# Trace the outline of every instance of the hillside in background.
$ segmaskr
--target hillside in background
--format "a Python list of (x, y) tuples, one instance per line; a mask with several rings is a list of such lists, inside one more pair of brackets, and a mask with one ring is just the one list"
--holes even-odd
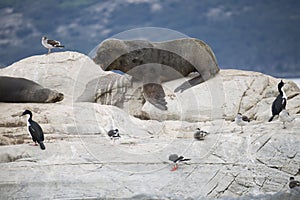
[(73, 50), (87, 54), (98, 44), (105, 39), (126, 30), (143, 27), (162, 27), (178, 31), (188, 36), (198, 38), (209, 44), (215, 53), (221, 68), (237, 68), (257, 71), (276, 76), (300, 76), (300, 11), (300, 0), (263, 0), (259, 1), (247, 0), (200, 0), (190, 0), (186, 1), (174, 0), (131, 0), (117, 1), (109, 0), (105, 1), (93, 0), (54, 0), (50, 1), (36, 0), (0, 0), (0, 66), (5, 67), (22, 58), (37, 54), (42, 54), (48, 51), (39, 43), (43, 35), (59, 40), (66, 46), (66, 50)]

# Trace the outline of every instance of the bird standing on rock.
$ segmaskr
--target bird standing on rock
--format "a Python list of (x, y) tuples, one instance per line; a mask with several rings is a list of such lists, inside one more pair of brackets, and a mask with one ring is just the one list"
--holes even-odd
[(50, 54), (51, 53), (51, 49), (54, 48), (64, 48), (63, 44), (62, 46), (61, 43), (59, 41), (47, 39), (48, 38), (44, 36), (43, 38), (42, 36), (42, 41), (41, 41), (43, 46), (48, 49), (48, 53), (46, 54)]
[(294, 177), (290, 177), (290, 181), (289, 186), (291, 189), (296, 187), (300, 187), (300, 181), (295, 180)]
[(178, 166), (180, 162), (183, 162), (191, 160), (191, 159), (184, 158), (183, 156), (179, 156), (176, 154), (172, 154), (169, 156), (169, 160), (175, 163), (175, 164), (171, 171), (174, 171), (178, 169)]
[(114, 140), (114, 141), (120, 138), (121, 137), (119, 133), (119, 130), (117, 129), (112, 130), (114, 129), (110, 130), (109, 130), (107, 134), (108, 134), (108, 136), (112, 139), (110, 140)]
[(270, 123), (276, 115), (280, 115), (278, 114), (283, 110), (281, 109), (285, 109), (287, 101), (287, 97), (283, 89), (284, 84), (285, 83), (281, 80), (279, 84), (278, 83), (278, 88), (279, 94), (273, 102), (272, 105), (272, 116), (269, 120)]
[(209, 133), (205, 131), (201, 130), (199, 129), (201, 128), (197, 128), (195, 133), (194, 134), (194, 138), (198, 140), (204, 140), (204, 139)]
[(239, 126), (241, 126), (241, 133), (243, 133), (243, 126), (247, 125), (250, 121), (250, 119), (246, 116), (245, 116), (240, 113), (238, 113), (235, 119), (236, 124)]
[(22, 116), (26, 115), (28, 117), (27, 122), (27, 127), (28, 131), (31, 136), (33, 141), (35, 144), (36, 147), (38, 142), (38, 145), (39, 143), (41, 149), (44, 150), (45, 150), (45, 147), (43, 142), (44, 140), (44, 134), (42, 129), (38, 123), (32, 120), (32, 112), (28, 110), (26, 110), (22, 113), (21, 117)]

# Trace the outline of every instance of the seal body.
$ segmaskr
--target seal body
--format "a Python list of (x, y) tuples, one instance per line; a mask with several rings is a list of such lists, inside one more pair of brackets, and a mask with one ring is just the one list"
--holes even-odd
[(42, 86), (35, 82), (24, 78), (17, 78), (5, 76), (0, 76), (0, 102), (17, 103), (54, 103), (63, 100), (64, 96), (62, 93), (57, 92), (57, 91), (42, 87)]
[(151, 42), (147, 40), (124, 40), (112, 39), (106, 40), (100, 44), (93, 59), (96, 64), (100, 65), (103, 70), (119, 70), (132, 76), (134, 80), (141, 81), (143, 84), (143, 93), (146, 100), (160, 110), (167, 110), (167, 103), (165, 100), (165, 93), (161, 85), (161, 82), (172, 80), (184, 77), (193, 72), (198, 72), (198, 76), (184, 83), (176, 88), (174, 92), (182, 92), (187, 89), (203, 82), (213, 77), (220, 71), (214, 54), (209, 46), (200, 40), (192, 38), (184, 38), (175, 40), (160, 42)]

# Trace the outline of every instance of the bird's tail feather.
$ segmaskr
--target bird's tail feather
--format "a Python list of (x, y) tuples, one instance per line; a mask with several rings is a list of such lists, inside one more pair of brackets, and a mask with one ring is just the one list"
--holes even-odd
[(41, 149), (44, 150), (46, 149), (44, 143), (42, 142), (39, 143)]
[(186, 161), (190, 161), (192, 159), (183, 159), (181, 160), (182, 162)]
[(274, 116), (273, 116), (267, 121), (270, 122), (273, 120)]

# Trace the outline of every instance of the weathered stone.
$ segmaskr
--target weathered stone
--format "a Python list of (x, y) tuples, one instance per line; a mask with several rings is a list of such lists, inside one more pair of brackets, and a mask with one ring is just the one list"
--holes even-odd
[[(235, 199), (284, 199), (299, 200), (300, 188), (288, 189), (289, 176), (294, 176), (296, 180), (300, 180), (299, 175), (300, 156), (299, 151), (300, 140), (299, 133), (299, 89), (289, 80), (284, 88), (289, 98), (287, 108), (296, 119), (283, 130), (281, 121), (266, 122), (270, 115), (271, 104), (277, 94), (277, 79), (258, 73), (233, 70), (223, 70), (215, 77), (180, 94), (174, 94), (173, 89), (185, 82), (184, 78), (163, 83), (170, 106), (169, 111), (155, 115), (153, 106), (143, 102), (139, 97), (141, 93), (141, 82), (132, 83), (123, 76), (101, 71), (99, 76), (85, 78), (78, 90), (78, 98), (94, 100), (97, 90), (97, 101), (107, 104), (114, 104), (120, 107), (87, 102), (78, 102), (66, 101), (53, 104), (42, 104), (30, 103), (24, 104), (0, 103), (0, 195), (1, 199), (27, 198), (34, 199), (126, 198), (131, 199), (151, 198), (164, 199)], [(33, 119), (39, 123), (44, 130), (46, 151), (42, 151), (37, 147), (27, 145), (33, 142), (26, 130), (26, 118), (18, 116), (26, 109), (33, 111)], [(177, 171), (170, 171), (173, 165), (168, 160), (168, 156), (174, 153), (179, 154), (192, 159), (188, 164), (180, 164)], [(238, 111), (250, 116), (252, 120), (244, 129), (244, 133), (240, 135), (240, 128), (232, 120)], [(114, 142), (105, 134), (111, 128), (119, 128), (121, 136), (120, 140)], [(197, 127), (210, 133), (203, 141), (194, 140), (193, 135)], [(137, 111), (134, 115), (139, 115), (143, 109), (148, 118), (154, 118), (158, 120), (140, 120), (127, 113)], [(70, 84), (60, 85), (61, 89), (71, 95)], [(69, 71), (71, 73), (79, 73), (80, 67)], [(11, 68), (21, 73), (22, 66)], [(111, 95), (116, 95), (121, 91), (120, 100)], [(57, 74), (53, 71), (53, 76), (61, 75), (57, 67)], [(49, 80), (55, 80), (48, 76), (49, 85), (55, 85)], [(22, 74), (30, 74), (24, 68)], [(13, 73), (7, 68), (5, 73)], [(35, 78), (41, 80), (38, 73)], [(77, 77), (70, 73), (69, 77)], [(70, 62), (68, 59), (61, 63)]]
[[(57, 52), (53, 53), (44, 55), (39, 55), (26, 58), (7, 67), (0, 70), (0, 75), (6, 76), (19, 77), (28, 79), (38, 83), (44, 87), (59, 91), (64, 94), (64, 98), (63, 103), (66, 102), (77, 101), (77, 98), (82, 95), (83, 92), (86, 88), (86, 84), (90, 81), (102, 75), (102, 70), (87, 56), (83, 54), (75, 52)], [(90, 101), (94, 100), (95, 93), (91, 93), (81, 98), (82, 101)]]
[[(162, 111), (154, 108), (151, 104), (145, 103), (142, 109), (142, 113), (151, 118), (157, 120), (183, 120), (192, 122), (201, 121), (207, 121), (224, 118), (228, 120), (233, 120), (237, 113), (240, 112), (248, 116), (251, 120), (262, 121), (266, 121), (271, 115), (271, 104), (278, 94), (277, 85), (281, 80), (256, 72), (236, 70), (221, 70), (215, 77), (208, 80), (204, 83), (196, 86), (187, 90), (182, 93), (173, 93), (174, 89), (185, 81), (183, 78), (167, 82), (162, 84), (166, 93), (166, 100), (168, 104), (168, 111)], [(292, 114), (300, 113), (300, 90), (296, 84), (287, 80), (283, 80), (286, 84), (283, 89), (284, 89), (288, 97), (287, 110)]]

